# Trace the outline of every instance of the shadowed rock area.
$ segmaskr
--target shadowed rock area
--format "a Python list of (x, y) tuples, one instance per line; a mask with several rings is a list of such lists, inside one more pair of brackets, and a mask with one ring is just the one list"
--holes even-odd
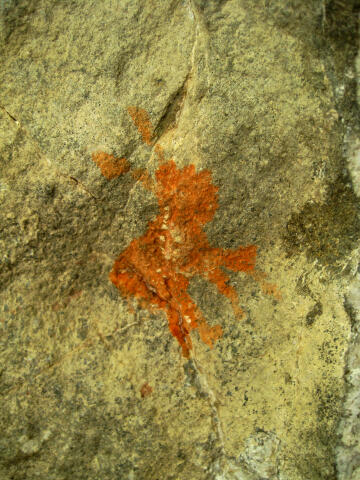
[(359, 422), (359, 373), (360, 290), (358, 274), (360, 229), (360, 137), (358, 103), (358, 1), (327, 0), (57, 0), (1, 0), (0, 5), (0, 421), (0, 480), (357, 480), (360, 471)]

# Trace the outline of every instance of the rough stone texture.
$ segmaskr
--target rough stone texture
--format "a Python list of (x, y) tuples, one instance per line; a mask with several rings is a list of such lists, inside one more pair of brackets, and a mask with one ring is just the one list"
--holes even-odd
[[(347, 284), (358, 266), (359, 204), (350, 181), (356, 182), (356, 167), (349, 177), (344, 156), (344, 135), (355, 145), (357, 114), (355, 85), (356, 2), (318, 1), (191, 0), (185, 1), (97, 0), (4, 0), (0, 2), (1, 21), (0, 120), (1, 332), (0, 478), (16, 480), (123, 479), (329, 480), (337, 478), (356, 480), (359, 452), (353, 449), (352, 470), (345, 471), (347, 449), (337, 445), (339, 437), (358, 423), (339, 425), (345, 392), (350, 392), (344, 377), (345, 367), (357, 370), (347, 351), (355, 341), (352, 310), (344, 300)], [(193, 276), (187, 291), (210, 325), (221, 324), (223, 333), (211, 350), (193, 330), (190, 358), (184, 358), (177, 340), (171, 335), (165, 313), (123, 296), (108, 279), (116, 257), (147, 230), (148, 224), (159, 214), (158, 198), (131, 173), (145, 168), (153, 180), (159, 164), (154, 143), (162, 146), (166, 160), (173, 159), (179, 169), (192, 163), (197, 171), (208, 170), (218, 190), (219, 206), (213, 219), (203, 228), (213, 248), (232, 249), (248, 245), (257, 245), (256, 276), (227, 271), (245, 315), (238, 319), (227, 297), (201, 275)], [(125, 158), (130, 167), (116, 178), (105, 178), (92, 156), (99, 150), (111, 158)], [(146, 110), (153, 125), (153, 142), (144, 143), (128, 112), (128, 106)], [(282, 295), (264, 284), (263, 272)]]
[[(337, 468), (339, 480), (357, 480), (360, 476), (360, 279), (359, 270), (350, 283), (345, 296), (345, 307), (351, 322), (351, 329), (346, 360), (345, 375), (346, 395), (344, 401), (343, 414), (338, 426), (339, 440), (336, 451)], [(348, 167), (356, 194), (360, 198), (360, 164), (359, 151), (360, 141), (359, 122), (354, 121), (353, 128), (349, 129), (345, 137), (346, 154), (348, 162)], [(357, 90), (357, 104), (360, 105), (360, 58), (358, 53), (355, 64), (356, 68)]]
[(359, 333), (360, 317), (360, 287), (359, 274), (348, 288), (350, 289), (346, 298), (346, 306), (350, 317), (352, 321), (352, 328), (347, 357), (346, 379), (347, 389), (347, 393), (344, 404), (344, 415), (340, 422), (339, 427), (340, 441), (336, 451), (337, 455), (338, 477), (341, 480), (357, 480), (360, 475), (360, 337)]

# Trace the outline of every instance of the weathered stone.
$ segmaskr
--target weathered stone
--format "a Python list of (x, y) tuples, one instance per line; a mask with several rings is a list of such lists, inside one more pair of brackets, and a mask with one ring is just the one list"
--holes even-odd
[[(355, 63), (356, 45), (355, 1), (341, 11), (340, 2), (316, 0), (309, 5), (302, 1), (199, 0), (169, 1), (121, 0), (87, 1), (9, 0), (1, 2), (0, 133), (0, 236), (1, 402), (0, 477), (14, 479), (186, 479), (307, 480), (334, 479), (347, 454), (336, 448), (340, 427), (346, 445), (348, 430), (359, 425), (340, 423), (347, 382), (344, 378), (345, 365), (356, 375), (355, 364), (346, 354), (353, 331), (351, 309), (343, 300), (348, 281), (357, 271), (360, 229), (358, 193), (357, 151)], [(356, 480), (356, 450), (351, 451), (351, 469), (340, 478)], [(347, 173), (344, 144), (350, 160)]]

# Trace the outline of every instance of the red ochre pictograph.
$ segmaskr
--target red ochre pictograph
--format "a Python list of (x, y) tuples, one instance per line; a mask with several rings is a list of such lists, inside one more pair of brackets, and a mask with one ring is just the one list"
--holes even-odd
[(149, 223), (146, 233), (133, 241), (117, 258), (109, 275), (111, 281), (119, 290), (124, 297), (137, 299), (142, 307), (149, 309), (160, 309), (166, 313), (170, 331), (182, 347), (182, 352), (185, 357), (189, 357), (192, 346), (190, 332), (196, 329), (199, 333), (201, 340), (211, 348), (216, 340), (222, 335), (221, 325), (210, 326), (199, 308), (189, 295), (188, 290), (190, 279), (196, 275), (200, 275), (215, 285), (220, 293), (229, 299), (236, 317), (241, 318), (243, 314), (235, 288), (230, 285), (230, 279), (224, 268), (236, 272), (245, 272), (260, 282), (263, 291), (280, 299), (280, 294), (274, 285), (270, 285), (263, 280), (265, 274), (254, 271), (256, 260), (256, 246), (252, 245), (235, 249), (214, 248), (210, 245), (203, 227), (212, 220), (218, 207), (218, 188), (213, 184), (210, 170), (196, 171), (195, 166), (191, 164), (179, 169), (173, 160), (166, 160), (162, 146), (152, 142), (152, 126), (147, 111), (134, 107), (129, 107), (128, 111), (144, 142), (154, 148), (158, 161), (158, 167), (155, 174), (155, 182), (146, 171), (140, 170), (133, 171), (133, 176), (143, 183), (144, 187), (153, 191), (157, 198), (160, 213)]
[(102, 174), (106, 179), (110, 180), (115, 178), (129, 171), (130, 166), (125, 158), (117, 158), (113, 155), (100, 151), (92, 153), (92, 159), (100, 169)]

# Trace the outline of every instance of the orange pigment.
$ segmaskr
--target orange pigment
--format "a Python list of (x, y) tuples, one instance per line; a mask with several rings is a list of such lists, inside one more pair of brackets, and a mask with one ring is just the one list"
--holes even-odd
[[(131, 175), (156, 195), (160, 214), (148, 224), (147, 231), (140, 237), (133, 240), (130, 244), (119, 256), (115, 262), (109, 276), (111, 281), (126, 298), (137, 298), (139, 306), (150, 310), (160, 309), (166, 313), (170, 331), (182, 347), (182, 352), (185, 357), (189, 357), (192, 346), (190, 332), (196, 329), (204, 343), (212, 348), (215, 342), (223, 333), (220, 325), (210, 326), (188, 292), (190, 278), (200, 275), (215, 285), (220, 293), (229, 299), (236, 317), (241, 318), (243, 314), (235, 288), (230, 285), (230, 279), (225, 270), (248, 273), (259, 283), (264, 293), (269, 294), (280, 300), (282, 295), (276, 286), (265, 281), (266, 274), (255, 270), (256, 254), (256, 246), (252, 245), (235, 249), (226, 249), (211, 247), (203, 227), (212, 220), (218, 207), (218, 188), (213, 184), (210, 171), (204, 170), (197, 172), (194, 165), (191, 164), (179, 169), (173, 160), (166, 161), (162, 145), (152, 143), (153, 128), (148, 114), (145, 110), (129, 106), (128, 111), (144, 142), (148, 145), (154, 147), (158, 165), (154, 181), (148, 172), (142, 169), (134, 170)], [(121, 159), (126, 167), (128, 170), (128, 165), (125, 159)], [(106, 176), (100, 162), (102, 173)]]
[(145, 189), (151, 191), (155, 188), (154, 187), (153, 181), (149, 173), (144, 169), (140, 168), (132, 171), (132, 175), (136, 180), (140, 181)]
[(92, 159), (100, 169), (103, 176), (109, 180), (113, 179), (129, 171), (130, 166), (125, 158), (117, 158), (113, 155), (103, 152), (99, 151), (92, 154)]
[(152, 394), (153, 390), (153, 389), (146, 381), (142, 386), (140, 390), (141, 397), (144, 398)]
[(282, 300), (282, 296), (281, 292), (278, 287), (274, 284), (270, 283), (265, 280), (266, 276), (267, 275), (263, 272), (257, 271), (253, 271), (252, 273), (251, 271), (251, 276), (260, 284), (261, 290), (262, 290), (264, 294), (273, 296), (278, 301)]
[(196, 275), (201, 275), (216, 285), (220, 293), (229, 299), (236, 315), (240, 317), (242, 312), (235, 289), (229, 284), (230, 278), (221, 267), (237, 272), (250, 272), (255, 268), (256, 246), (241, 247), (231, 250), (211, 247), (203, 228), (213, 217), (218, 207), (217, 188), (212, 182), (211, 173), (207, 170), (196, 172), (194, 165), (189, 165), (179, 170), (174, 161), (170, 160), (160, 165), (156, 172), (156, 180), (155, 191), (160, 212), (156, 218), (149, 223), (146, 233), (139, 238), (133, 240), (117, 259), (110, 274), (110, 279), (125, 297), (135, 297), (147, 308), (155, 307), (162, 310), (166, 313), (171, 333), (178, 341), (182, 348), (183, 356), (188, 357), (192, 346), (190, 336), (192, 330), (197, 329), (203, 342), (212, 348), (214, 343), (223, 333), (220, 325), (210, 326), (197, 306), (188, 293), (189, 280)]
[(152, 125), (148, 114), (146, 110), (131, 106), (128, 108), (128, 112), (142, 137), (143, 142), (148, 145), (152, 145), (152, 140), (151, 142), (152, 134)]

